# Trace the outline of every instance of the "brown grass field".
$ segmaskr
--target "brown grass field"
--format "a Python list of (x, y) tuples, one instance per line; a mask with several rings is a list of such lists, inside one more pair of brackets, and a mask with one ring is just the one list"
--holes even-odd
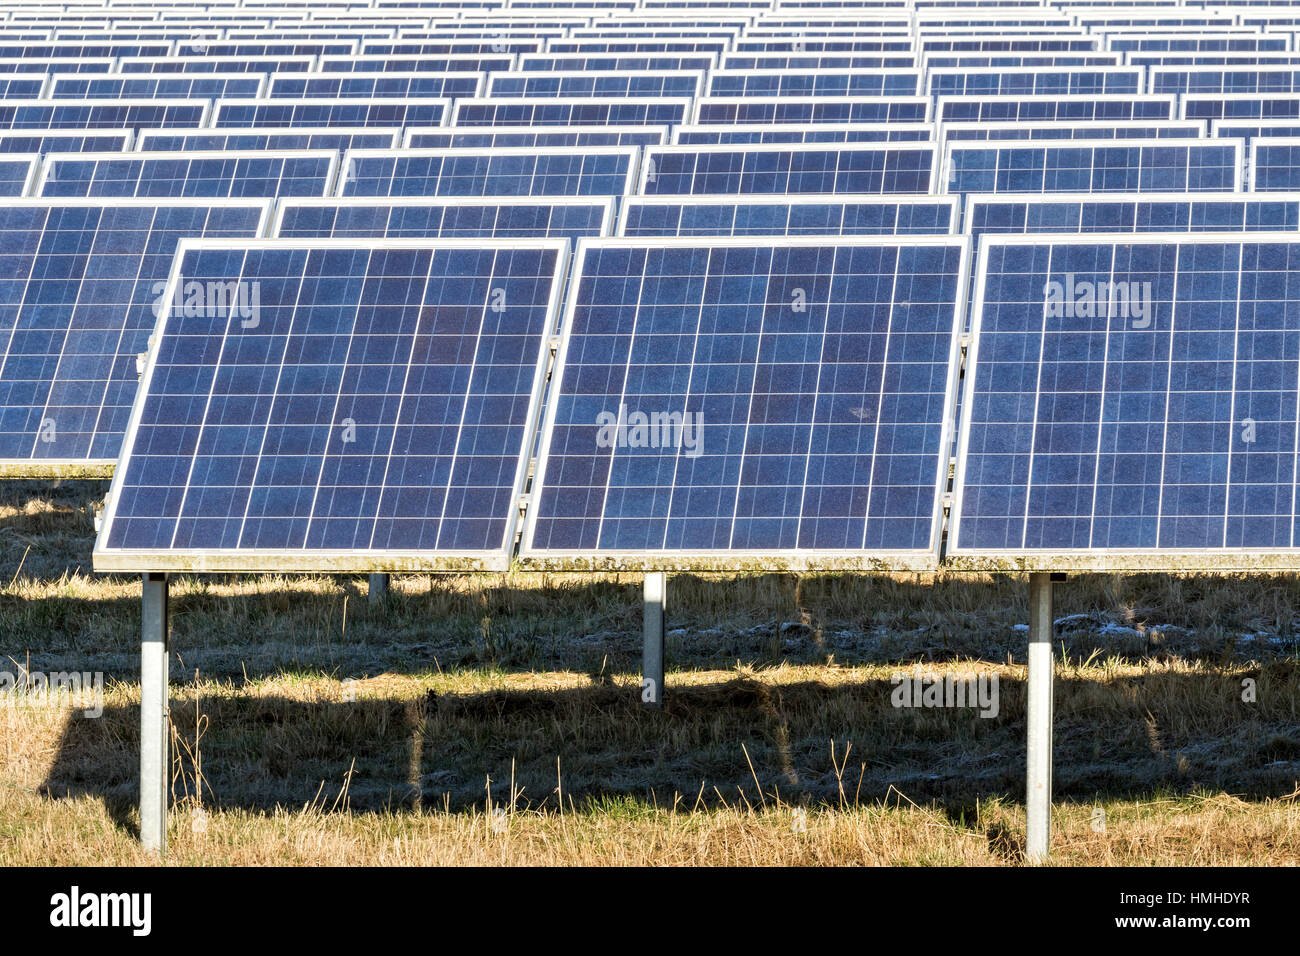
[[(675, 576), (670, 583), (666, 709), (657, 715), (639, 706), (640, 576), (512, 574), (394, 578), (390, 600), (368, 604), (365, 577), (183, 577), (172, 580), (174, 775), (169, 864), (462, 864), (1019, 865), (1023, 840), (1025, 581), (977, 575)], [(1281, 865), (1300, 861), (1300, 580), (1292, 576), (1077, 575), (1057, 587), (1058, 655), (1053, 862), (1065, 865)], [(137, 847), (139, 579), (91, 573), (92, 503), (104, 494), (104, 483), (0, 482), (0, 670), (104, 672), (104, 715), (90, 720), (71, 708), (0, 697), (0, 865), (150, 863)], [(963, 709), (894, 709), (889, 698), (894, 674), (999, 674), (1000, 714), (989, 720)], [(1243, 700), (1244, 681), (1254, 681), (1255, 700)]]

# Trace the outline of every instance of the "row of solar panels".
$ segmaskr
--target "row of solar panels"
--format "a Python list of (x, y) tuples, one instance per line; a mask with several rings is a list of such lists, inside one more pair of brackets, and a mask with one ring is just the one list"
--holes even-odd
[[(944, 560), (957, 567), (1250, 567), (1295, 565), (1300, 418), (1300, 244), (1294, 232), (982, 237), (960, 427), (955, 424), (968, 238), (582, 239), (566, 297), (564, 241), (184, 240), (175, 262), (94, 556), (97, 569), (187, 570), (504, 568), (515, 553), (534, 566), (568, 568), (937, 567), (945, 504), (952, 508)], [(960, 444), (950, 496), (948, 447), (955, 428)]]

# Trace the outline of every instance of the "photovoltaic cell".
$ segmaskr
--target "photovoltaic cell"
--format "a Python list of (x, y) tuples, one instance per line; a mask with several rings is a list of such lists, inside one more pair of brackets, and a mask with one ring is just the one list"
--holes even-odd
[(333, 183), (338, 154), (330, 150), (260, 151), (204, 153), (198, 152), (159, 153), (53, 154), (46, 158), (38, 193), (42, 197), (223, 198), (273, 198), (283, 196), (325, 196)]
[(623, 97), (646, 98), (671, 97), (696, 98), (702, 90), (704, 75), (702, 71), (669, 71), (637, 71), (529, 72), (519, 71), (492, 74), (488, 78), (486, 97), (495, 98), (515, 97), (542, 98), (590, 97), (595, 98)]
[(199, 127), (206, 124), (208, 104), (201, 100), (50, 100), (46, 99), (0, 103), (0, 129), (10, 130), (65, 129), (130, 129), (144, 127)]
[(278, 205), (275, 236), (279, 238), (564, 238), (576, 242), (580, 238), (610, 235), (613, 218), (613, 199), (581, 199), (553, 198), (543, 201), (523, 199), (501, 200), (446, 199), (406, 197), (400, 200), (341, 199), (326, 200), (285, 200)]
[(92, 201), (10, 200), (0, 207), (0, 268), (7, 289), (0, 312), (0, 474), (75, 473), (110, 467), (117, 458), (138, 379), (136, 356), (145, 349), (156, 318), (154, 311), (179, 241), (186, 236), (255, 237), (264, 229), (270, 206), (264, 201), (224, 200), (219, 206), (184, 199), (164, 203), (116, 200), (110, 206)]
[(400, 143), (401, 129), (365, 128), (342, 128), (273, 127), (257, 129), (185, 130), (142, 130), (138, 132), (136, 149), (140, 151), (166, 151), (289, 150), (325, 150), (343, 151), (350, 148), (369, 149), (396, 148)]
[(851, 235), (940, 235), (953, 233), (960, 216), (955, 197), (915, 199), (906, 198), (845, 200), (828, 198), (784, 199), (714, 199), (695, 197), (680, 199), (629, 197), (623, 201), (618, 235), (636, 238), (652, 236)]
[(983, 238), (949, 554), (964, 566), (1062, 567), (1165, 568), (1227, 567), (1233, 556), (1243, 568), (1296, 561), (1296, 517), (1300, 320), (1294, 277), (1300, 270), (1300, 243), (1293, 233), (1129, 236), (1121, 241), (1079, 237), (987, 237)]
[(743, 97), (704, 97), (695, 101), (694, 123), (735, 125), (744, 124), (873, 123), (924, 123), (930, 120), (931, 98), (925, 96), (907, 97), (839, 97), (827, 96)]
[(404, 135), (403, 148), (463, 148), (480, 149), (498, 147), (554, 148), (559, 147), (660, 145), (667, 141), (667, 127), (643, 126), (611, 127), (607, 126), (583, 127), (473, 127), (458, 129), (452, 127), (408, 128)]
[(483, 84), (483, 75), (462, 72), (443, 74), (425, 72), (404, 74), (387, 72), (371, 73), (348, 72), (322, 73), (303, 73), (273, 74), (270, 78), (267, 98), (402, 97), (435, 98), (473, 97), (480, 94)]
[(54, 152), (83, 153), (92, 152), (124, 151), (129, 148), (132, 138), (132, 131), (59, 130), (28, 133), (0, 132), (0, 154), (22, 153), (39, 154)]
[(630, 193), (638, 152), (637, 147), (586, 147), (572, 150), (557, 149), (545, 152), (524, 148), (477, 151), (459, 149), (439, 150), (351, 151), (345, 156), (338, 194), (342, 196), (620, 196)]
[(267, 80), (260, 74), (236, 73), (163, 74), (114, 75), (54, 75), (51, 80), (49, 97), (55, 99), (207, 99), (244, 97), (255, 98), (262, 95)]
[[(450, 101), (441, 99), (403, 98), (364, 99), (360, 98), (304, 99), (219, 100), (216, 104), (213, 126), (238, 128), (265, 126), (288, 127), (378, 127), (433, 126), (441, 125), (450, 106)], [(163, 125), (155, 123), (143, 123), (138, 125)]]
[[(1175, 118), (1176, 96), (1146, 94), (1117, 96), (1105, 95), (1079, 96), (937, 97), (936, 120), (946, 122), (1102, 120), (1166, 120)], [(1183, 119), (1199, 119), (1204, 117), (1184, 115)]]
[(715, 126), (689, 124), (675, 127), (673, 131), (673, 145), (708, 145), (850, 143), (890, 142), (926, 142), (935, 139), (935, 128), (929, 123), (892, 124), (888, 123), (853, 123), (835, 124), (828, 123), (811, 125), (796, 124), (778, 125), (759, 124)]
[(946, 412), (954, 388), (957, 317), (966, 242), (962, 238), (823, 238), (717, 239), (585, 240), (579, 250), (543, 440), (521, 556), (531, 563), (557, 562), (566, 567), (727, 567), (747, 557), (761, 557), (765, 566), (922, 567), (937, 562), (940, 485), (946, 469)]
[(866, 194), (905, 193), (930, 193), (936, 158), (934, 145), (910, 145), (794, 146), (725, 146), (711, 147), (674, 146), (646, 148), (642, 170), (640, 194), (648, 195), (779, 193)]
[[(462, 99), (455, 102), (450, 127), (482, 126), (610, 126), (633, 125), (670, 126), (685, 122), (691, 101), (681, 97), (595, 100), (583, 97), (565, 99), (551, 98), (528, 100), (521, 98), (505, 97), (489, 99)], [(412, 123), (406, 125), (437, 125)]]
[(238, 314), (192, 316), (174, 307), (163, 311), (95, 553), (96, 568), (313, 569), (506, 568), (545, 371), (566, 256), (563, 241), (347, 240), (187, 243), (178, 255), (170, 289), (189, 283), (228, 283), (259, 290), (255, 325)]

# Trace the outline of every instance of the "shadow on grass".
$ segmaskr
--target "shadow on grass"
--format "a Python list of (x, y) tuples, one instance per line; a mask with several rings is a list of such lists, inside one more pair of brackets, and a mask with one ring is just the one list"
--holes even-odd
[[(487, 803), (555, 809), (558, 783), (577, 806), (629, 799), (663, 807), (755, 806), (778, 797), (786, 804), (880, 804), (903, 800), (938, 806), (957, 824), (974, 825), (981, 799), (1022, 802), (1025, 753), (1025, 688), (1020, 680), (1000, 679), (998, 716), (981, 719), (974, 710), (894, 708), (890, 680), (778, 683), (751, 676), (676, 686), (670, 675), (664, 712), (646, 712), (630, 683), (440, 695), (412, 681), (402, 691), (359, 685), (354, 699), (296, 700), (234, 692), (195, 701), (178, 693), (171, 706), (174, 728), (187, 747), (174, 747), (174, 797), (192, 793), (197, 721), (206, 806), (260, 811), (332, 801), (346, 787), (349, 811), (422, 808), (461, 811)], [(1240, 702), (1235, 676), (1168, 674), (1137, 680), (1057, 679), (1055, 797), (1063, 800), (1220, 790), (1252, 800), (1291, 794), (1300, 775), (1300, 742), (1294, 716), (1300, 669), (1279, 663), (1255, 673), (1261, 696), (1254, 706)], [(138, 707), (111, 707), (98, 719), (74, 719), (67, 726), (41, 791), (52, 798), (91, 795), (103, 799), (118, 824), (130, 831), (138, 792)]]

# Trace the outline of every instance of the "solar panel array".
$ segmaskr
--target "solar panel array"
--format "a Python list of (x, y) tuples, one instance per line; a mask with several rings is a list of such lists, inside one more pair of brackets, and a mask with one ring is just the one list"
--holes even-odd
[(855, 0), (530, 0), (253, 3), (242, 0), (0, 3), (0, 388), (0, 475), (115, 475), (95, 562), (124, 569), (505, 567), (513, 560), (552, 568), (1209, 567), (1255, 557), (1300, 566), (1294, 517), (1300, 456), (1300, 351), (1293, 237), (1300, 228), (1300, 20), (1282, 4)]

